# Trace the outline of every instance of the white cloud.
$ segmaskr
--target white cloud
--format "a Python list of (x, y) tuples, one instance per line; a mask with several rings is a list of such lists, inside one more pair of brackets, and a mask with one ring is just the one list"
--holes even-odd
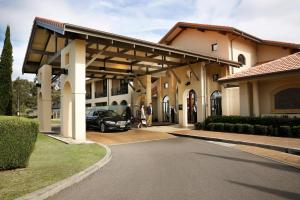
[[(300, 6), (300, 1), (292, 0), (226, 0), (188, 0), (184, 1), (180, 0), (130, 0), (87, 0), (83, 1), (67, 0), (53, 0), (49, 1), (31, 0), (18, 0), (14, 1), (6, 0), (0, 0), (0, 34), (4, 34), (6, 25), (10, 23), (14, 57), (14, 66), (13, 79), (21, 75), (21, 70), (34, 17), (38, 16), (71, 23), (120, 34), (156, 42), (178, 21), (185, 21), (225, 25), (233, 26), (261, 38), (266, 39), (294, 42), (300, 43), (300, 12), (297, 11)], [(32, 78), (33, 76), (25, 74), (24, 78)], [(4, 41), (0, 41), (1, 52)]]

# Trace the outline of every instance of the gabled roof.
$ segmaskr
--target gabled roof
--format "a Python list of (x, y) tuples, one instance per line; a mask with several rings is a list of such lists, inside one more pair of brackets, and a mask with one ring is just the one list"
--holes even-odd
[[(107, 46), (124, 50), (124, 52), (106, 52), (106, 54), (113, 54), (113, 57), (117, 57), (124, 58), (125, 55), (133, 59), (138, 57), (138, 56), (125, 53), (129, 51), (149, 54), (138, 58), (148, 61), (147, 65), (155, 59), (157, 61), (159, 56), (165, 58), (159, 58), (160, 60), (158, 64), (163, 63), (172, 65), (173, 61), (166, 59), (166, 57), (171, 59), (176, 57), (176, 64), (183, 64), (197, 62), (216, 62), (224, 65), (228, 65), (236, 67), (240, 67), (241, 64), (237, 62), (203, 54), (178, 48), (163, 44), (155, 43), (147, 41), (106, 32), (72, 24), (60, 22), (44, 18), (36, 17), (34, 21), (22, 69), (23, 73), (37, 73), (37, 71), (43, 64), (47, 64), (55, 62), (57, 66), (60, 66), (60, 51), (70, 40), (77, 39), (85, 40), (87, 43)], [(89, 48), (90, 54), (95, 53), (96, 49)], [(133, 62), (127, 62), (129, 59), (125, 62), (130, 66)], [(121, 61), (115, 60), (113, 61), (121, 63), (119, 62)], [(180, 63), (182, 59), (184, 62)], [(165, 68), (160, 70), (165, 70)]]
[(240, 36), (258, 43), (267, 45), (285, 47), (295, 49), (299, 49), (300, 51), (300, 44), (291, 43), (275, 41), (261, 39), (257, 37), (240, 30), (233, 27), (227, 26), (214, 25), (204, 24), (191, 23), (183, 22), (179, 22), (174, 25), (160, 41), (159, 43), (169, 44), (174, 38), (176, 38), (181, 31), (188, 28), (195, 29), (202, 31), (208, 30), (210, 31), (214, 31), (225, 32), (235, 34)]
[(259, 65), (245, 69), (231, 75), (219, 79), (218, 81), (222, 83), (235, 82), (247, 79), (251, 79), (259, 77), (264, 77), (270, 75), (286, 73), (295, 72), (300, 72), (300, 52), (272, 61)]

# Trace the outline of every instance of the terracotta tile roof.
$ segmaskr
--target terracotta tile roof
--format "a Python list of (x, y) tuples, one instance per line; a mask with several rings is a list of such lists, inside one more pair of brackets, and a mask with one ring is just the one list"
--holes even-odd
[(64, 28), (64, 23), (53, 20), (48, 19), (39, 17), (35, 17), (35, 21), (39, 21), (39, 22), (47, 24), (60, 28)]
[(159, 43), (165, 43), (169, 41), (168, 38), (177, 28), (182, 28), (180, 29), (188, 28), (192, 28), (200, 30), (220, 31), (230, 32), (231, 33), (239, 35), (242, 37), (246, 38), (259, 43), (268, 45), (277, 46), (287, 47), (291, 48), (300, 49), (300, 44), (284, 42), (278, 41), (264, 40), (245, 32), (233, 27), (227, 26), (216, 25), (204, 24), (191, 23), (183, 22), (178, 22), (173, 26), (165, 36), (161, 39)]
[(300, 73), (300, 52), (272, 61), (259, 65), (252, 67), (246, 69), (233, 74), (219, 79), (219, 82), (232, 82), (250, 78), (258, 77), (275, 74), (288, 72), (295, 71), (299, 71)]

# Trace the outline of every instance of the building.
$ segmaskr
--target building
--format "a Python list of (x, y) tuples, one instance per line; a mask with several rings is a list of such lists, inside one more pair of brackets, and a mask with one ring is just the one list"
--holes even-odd
[[(59, 77), (61, 88), (61, 125), (62, 134), (67, 137), (72, 137), (77, 140), (85, 140), (85, 107), (129, 103), (133, 105), (147, 105), (152, 101), (154, 114), (153, 118), (159, 121), (170, 121), (169, 110), (170, 106), (174, 106), (177, 111), (177, 119), (179, 124), (183, 126), (199, 121), (203, 121), (208, 115), (252, 115), (273, 114), (272, 109), (264, 109), (265, 104), (271, 103), (270, 100), (264, 101), (257, 95), (263, 95), (265, 83), (261, 80), (257, 81), (256, 76), (234, 79), (234, 75), (243, 74), (248, 70), (272, 67), (278, 64), (276, 60), (266, 67), (260, 64), (285, 57), (279, 63), (285, 63), (286, 59), (291, 60), (297, 59), (300, 45), (281, 42), (263, 40), (231, 27), (184, 23), (178, 23), (157, 43), (140, 40), (66, 23), (59, 22), (42, 18), (35, 18), (23, 67), (23, 73), (37, 73), (39, 85), (38, 92), (38, 114), (41, 124), (40, 130), (45, 131), (50, 131), (51, 103), (51, 83)], [(281, 78), (285, 78), (294, 89), (282, 92), (286, 94), (294, 94), (292, 102), (297, 102), (297, 95), (299, 79), (298, 61), (288, 63), (287, 68), (292, 69), (287, 73), (281, 73)], [(281, 109), (280, 113), (289, 114), (289, 110)], [(285, 82), (281, 82), (276, 89), (284, 86)], [(274, 88), (270, 88), (267, 94), (272, 94)], [(287, 79), (287, 74), (293, 74)], [(299, 112), (294, 108), (294, 114)]]

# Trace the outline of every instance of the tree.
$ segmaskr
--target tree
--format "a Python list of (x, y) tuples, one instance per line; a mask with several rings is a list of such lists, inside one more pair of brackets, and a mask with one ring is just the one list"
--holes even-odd
[(13, 81), (13, 97), (12, 102), (13, 102), (12, 106), (14, 115), (15, 113), (16, 115), (18, 110), (21, 114), (26, 114), (26, 111), (32, 110), (32, 109), (36, 108), (37, 104), (37, 90), (34, 83), (35, 82), (29, 81), (26, 79), (21, 79), (18, 77), (17, 79)]
[(12, 52), (12, 47), (10, 39), (10, 28), (11, 27), (7, 26), (4, 43), (1, 55), (0, 66), (0, 115), (12, 115), (12, 78), (11, 80), (12, 70), (13, 59)]

